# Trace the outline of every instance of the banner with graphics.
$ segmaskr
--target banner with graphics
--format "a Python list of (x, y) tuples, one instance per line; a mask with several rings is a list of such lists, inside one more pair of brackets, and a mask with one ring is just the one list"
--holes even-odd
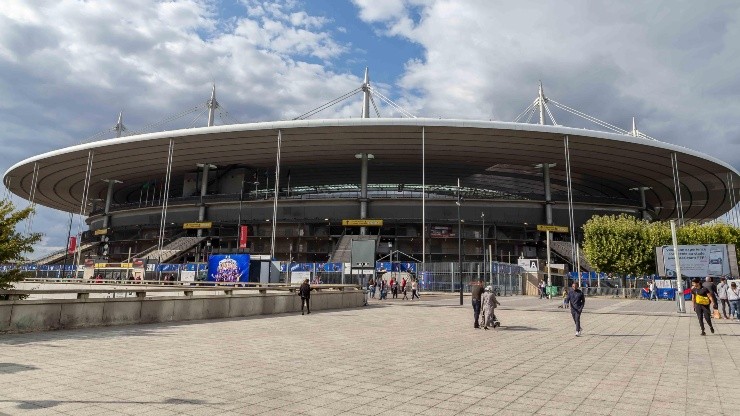
[(224, 255), (220, 254), (218, 255), (210, 255), (208, 262), (208, 281), (221, 282), (244, 282), (248, 281), (249, 275), (249, 269), (250, 255), (246, 254), (232, 254)]
[[(708, 244), (706, 245), (678, 245), (678, 255), (682, 276), (690, 278), (711, 276), (738, 275), (737, 261), (734, 245), (716, 244)], [(673, 246), (656, 247), (656, 257), (659, 275), (671, 278), (676, 277), (676, 267), (675, 254)]]

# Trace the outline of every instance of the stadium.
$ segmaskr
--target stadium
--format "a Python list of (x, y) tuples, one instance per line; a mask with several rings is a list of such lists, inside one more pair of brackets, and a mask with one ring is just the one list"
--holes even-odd
[(80, 263), (89, 256), (109, 262), (126, 262), (135, 257), (163, 263), (201, 262), (207, 254), (244, 252), (271, 256), (278, 261), (347, 263), (347, 247), (354, 238), (375, 240), (379, 260), (393, 253), (406, 261), (435, 263), (497, 261), (515, 263), (518, 257), (543, 257), (544, 236), (537, 225), (565, 226), (570, 233), (554, 234), (555, 262), (576, 263), (573, 244), (581, 239), (580, 228), (592, 215), (627, 214), (651, 220), (677, 219), (703, 221), (718, 219), (734, 205), (738, 172), (727, 163), (699, 152), (653, 139), (636, 130), (626, 131), (600, 121), (611, 132), (545, 124), (551, 106), (569, 108), (545, 97), (542, 91), (522, 116), (539, 115), (540, 123), (488, 121), (427, 118), (369, 118), (374, 98), (386, 98), (370, 86), (368, 75), (355, 93), (363, 96), (361, 119), (308, 119), (214, 126), (215, 88), (208, 103), (209, 123), (204, 127), (125, 135), (119, 118), (116, 138), (95, 141), (40, 154), (13, 165), (3, 177), (9, 191), (30, 202), (85, 217), (87, 230), (82, 231), (75, 258), (64, 250), (39, 260), (39, 264)]

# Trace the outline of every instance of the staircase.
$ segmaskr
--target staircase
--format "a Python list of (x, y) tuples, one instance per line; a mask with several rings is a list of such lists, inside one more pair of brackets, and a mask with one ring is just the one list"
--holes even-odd
[[(574, 256), (570, 242), (560, 241), (551, 241), (550, 246), (551, 250), (571, 264), (571, 270), (575, 271), (577, 263), (576, 257)], [(586, 271), (590, 272), (593, 271), (592, 267), (585, 257), (583, 251), (579, 248), (578, 256), (580, 259), (580, 265), (581, 271)]]
[[(33, 262), (38, 265), (43, 265), (52, 264), (64, 259), (65, 255), (70, 259), (74, 258), (74, 253), (68, 253), (66, 248), (59, 250), (52, 253)], [(82, 244), (79, 248), (79, 252), (83, 253), (95, 247), (100, 242), (93, 242), (91, 243)]]
[(330, 261), (336, 263), (349, 263), (351, 260), (351, 249), (353, 240), (371, 240), (376, 241), (376, 245), (377, 247), (378, 235), (343, 235), (340, 240), (330, 258)]
[(207, 238), (205, 237), (179, 237), (165, 246), (160, 250), (155, 249), (145, 254), (142, 258), (145, 259), (157, 261), (161, 263), (165, 263), (177, 257), (181, 254), (189, 250)]

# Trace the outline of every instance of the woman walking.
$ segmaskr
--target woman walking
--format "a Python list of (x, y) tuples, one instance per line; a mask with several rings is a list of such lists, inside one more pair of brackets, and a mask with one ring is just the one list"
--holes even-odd
[(702, 286), (702, 281), (698, 278), (694, 278), (692, 281), (693, 289), (691, 290), (694, 309), (698, 317), (702, 336), (706, 336), (704, 321), (705, 319), (710, 329), (711, 333), (715, 333), (711, 320), (710, 304), (716, 301), (711, 290), (709, 288)]

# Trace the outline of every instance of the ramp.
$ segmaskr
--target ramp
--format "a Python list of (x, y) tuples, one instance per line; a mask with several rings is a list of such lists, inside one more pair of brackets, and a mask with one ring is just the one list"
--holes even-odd
[[(44, 265), (53, 264), (60, 261), (64, 259), (66, 254), (68, 259), (73, 258), (74, 254), (73, 253), (67, 254), (67, 249), (66, 248), (59, 250), (52, 253), (33, 262), (38, 265)], [(97, 246), (100, 242), (94, 242), (90, 243), (82, 244), (79, 248), (80, 252), (83, 253), (92, 249)]]
[[(551, 241), (550, 244), (551, 250), (571, 264), (571, 270), (575, 271), (577, 262), (576, 258), (573, 254), (573, 251), (570, 242), (558, 241)], [(586, 271), (591, 272), (593, 269), (580, 248), (577, 255), (580, 259), (580, 263), (581, 271)]]

